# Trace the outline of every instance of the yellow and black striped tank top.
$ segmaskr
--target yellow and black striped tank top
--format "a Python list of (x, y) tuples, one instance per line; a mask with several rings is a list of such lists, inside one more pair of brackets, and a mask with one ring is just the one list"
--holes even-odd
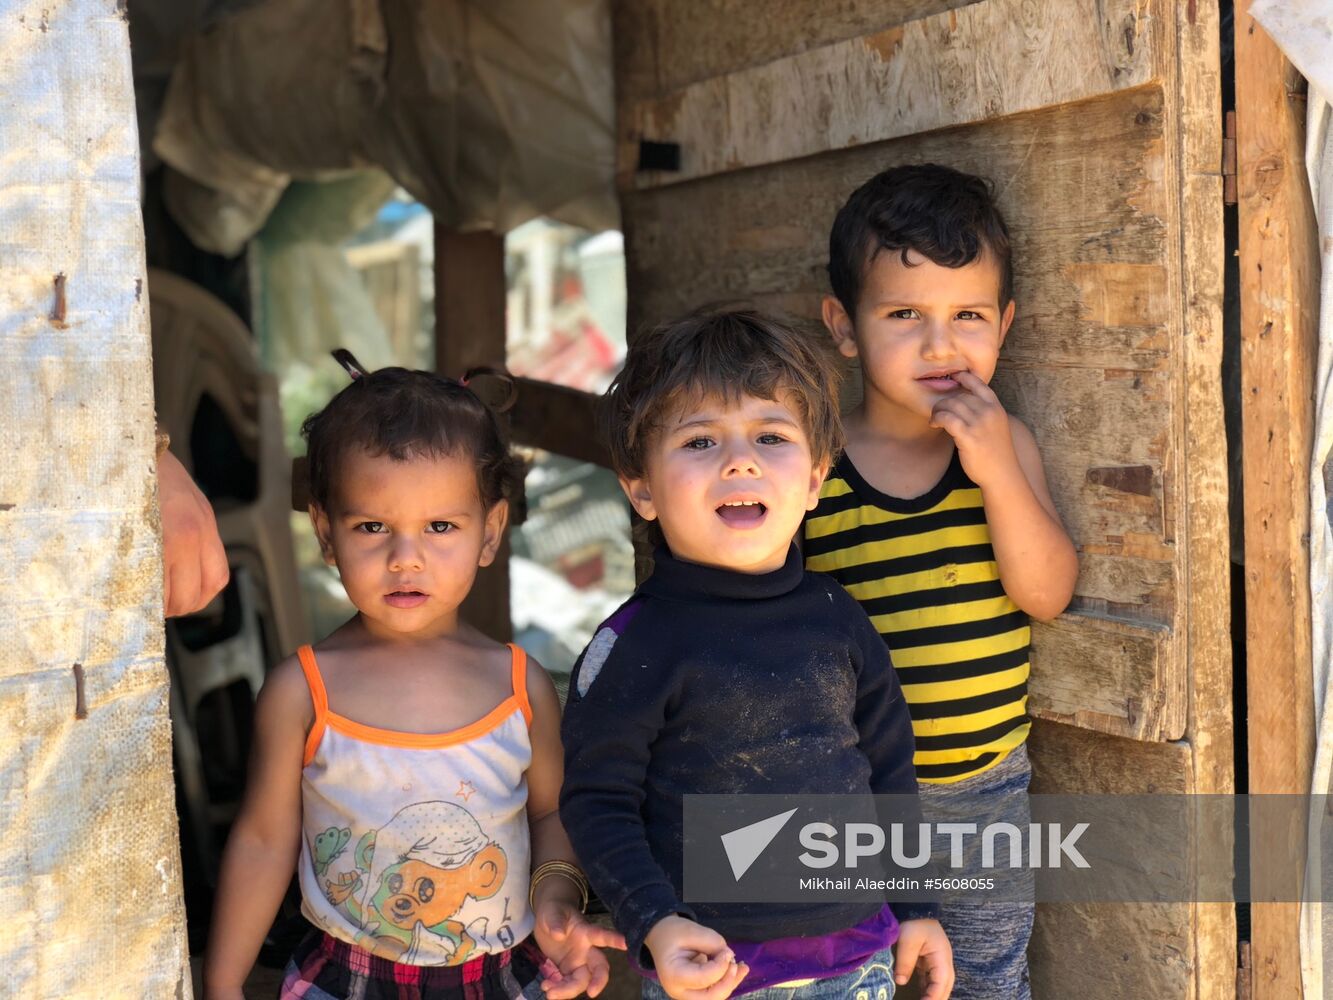
[(943, 478), (927, 494), (911, 499), (893, 498), (869, 486), (844, 454), (822, 487), (819, 503), (804, 524), (804, 549), (807, 569), (833, 575), (861, 605), (889, 647), (913, 720), (918, 780), (929, 783), (951, 783), (977, 774), (995, 765), (1026, 739), (1030, 724), (1026, 713), (1030, 631), (1027, 615), (1003, 592), (978, 487), (966, 476), (956, 452)]

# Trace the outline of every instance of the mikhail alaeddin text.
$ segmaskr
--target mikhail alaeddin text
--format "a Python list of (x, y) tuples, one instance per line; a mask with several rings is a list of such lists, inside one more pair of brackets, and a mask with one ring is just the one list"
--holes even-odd
[(870, 890), (874, 891), (891, 890), (913, 891), (921, 889), (921, 883), (916, 879), (901, 877), (884, 879), (850, 878), (809, 877), (799, 879), (800, 889), (821, 891), (838, 890)]

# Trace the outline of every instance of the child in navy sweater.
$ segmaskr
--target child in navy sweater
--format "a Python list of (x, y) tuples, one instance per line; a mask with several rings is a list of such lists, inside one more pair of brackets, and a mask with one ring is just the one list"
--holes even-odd
[(694, 903), (682, 900), (682, 796), (693, 793), (814, 794), (916, 794), (911, 720), (884, 644), (854, 600), (827, 576), (806, 572), (793, 539), (840, 447), (836, 369), (811, 339), (753, 312), (699, 314), (636, 339), (605, 403), (605, 428), (622, 486), (639, 515), (659, 525), (666, 544), (657, 549), (651, 575), (599, 631), (574, 668), (563, 727), (567, 761), (560, 814), (590, 880), (628, 940), (630, 958), (645, 972), (644, 996), (720, 1000), (734, 993), (806, 998), (856, 996), (887, 998), (921, 963), (930, 1000), (947, 998), (953, 978), (950, 948), (931, 905), (837, 900), (794, 904)]

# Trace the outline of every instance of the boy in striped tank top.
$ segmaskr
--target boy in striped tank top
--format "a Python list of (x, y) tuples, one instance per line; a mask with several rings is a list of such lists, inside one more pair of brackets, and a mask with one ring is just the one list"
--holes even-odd
[[(1006, 412), (988, 385), (1014, 315), (1010, 238), (987, 181), (929, 163), (891, 168), (869, 180), (842, 206), (831, 231), (829, 273), (834, 294), (823, 299), (822, 317), (841, 355), (859, 360), (864, 398), (845, 419), (847, 444), (804, 527), (806, 567), (835, 576), (860, 603), (889, 647), (912, 717), (923, 809), (964, 801), (980, 820), (1028, 823), (1027, 692), (1030, 615), (1043, 620), (1058, 616), (1073, 595), (1077, 557), (1049, 495), (1037, 445), (1029, 428)], [(1033, 904), (946, 900), (942, 921), (956, 954), (955, 998), (1028, 998), (1026, 948), (1032, 924)]]

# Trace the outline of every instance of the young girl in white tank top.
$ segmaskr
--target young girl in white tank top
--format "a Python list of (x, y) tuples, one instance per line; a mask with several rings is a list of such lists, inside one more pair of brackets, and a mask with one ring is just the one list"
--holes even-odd
[(493, 561), (519, 478), (493, 415), (465, 384), (427, 373), (390, 368), (367, 375), (345, 354), (340, 357), (354, 381), (306, 423), (312, 498), (310, 512), (325, 559), (336, 566), (357, 615), (314, 647), (304, 647), (270, 673), (257, 702), (254, 751), (246, 797), (225, 850), (205, 971), (206, 997), (237, 999), (296, 867), (302, 891), (302, 911), (315, 928), (287, 965), (281, 996), (306, 998), (445, 997), (596, 996), (607, 981), (607, 961), (597, 947), (625, 947), (620, 936), (584, 921), (587, 888), (557, 815), (562, 766), (557, 695), (546, 673), (517, 647), (497, 644), (461, 621), (458, 612), (479, 568)]

